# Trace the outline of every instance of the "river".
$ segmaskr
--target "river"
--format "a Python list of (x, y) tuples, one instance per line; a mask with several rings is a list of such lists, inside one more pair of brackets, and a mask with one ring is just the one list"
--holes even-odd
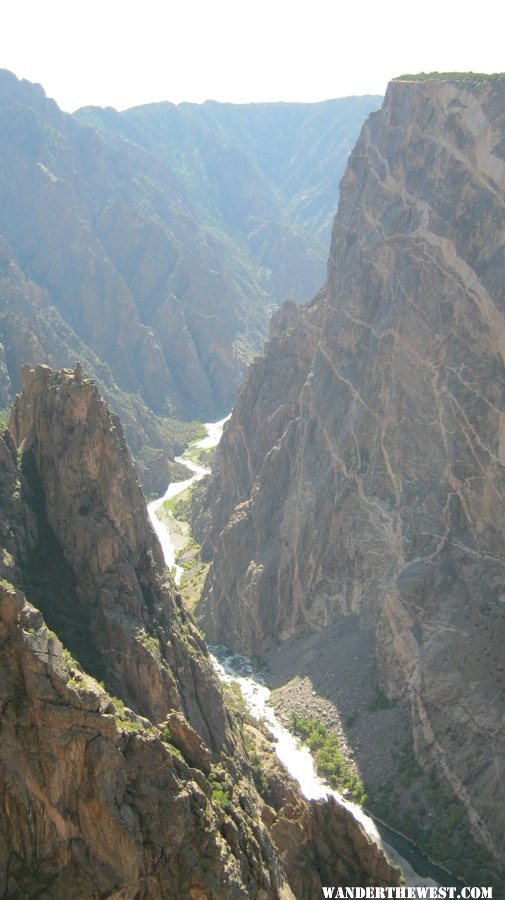
[[(332, 790), (316, 773), (312, 756), (308, 748), (302, 745), (278, 720), (273, 707), (269, 704), (270, 690), (251, 659), (230, 652), (225, 646), (209, 648), (216, 669), (222, 681), (238, 681), (246, 703), (252, 716), (265, 722), (275, 740), (275, 748), (278, 756), (293, 777), (299, 782), (302, 792), (307, 799), (325, 798), (330, 793), (357, 818), (367, 832), (384, 850), (391, 861), (402, 866), (407, 886), (443, 885), (461, 887), (461, 883), (433, 863), (411, 843), (386, 826), (376, 822), (357, 805), (345, 799), (337, 792)], [(175, 562), (175, 549), (169, 530), (156, 514), (164, 502), (180, 494), (193, 483), (203, 478), (210, 470), (194, 463), (183, 455), (175, 459), (192, 470), (193, 475), (184, 481), (171, 483), (163, 496), (148, 505), (149, 516), (160, 541), (167, 565), (175, 574), (175, 580), (178, 584), (183, 571)], [(210, 449), (218, 444), (227, 417), (215, 423), (206, 423), (207, 437), (191, 445), (191, 449)]]
[[(151, 522), (160, 542), (167, 567), (174, 572), (174, 580), (177, 585), (181, 580), (183, 569), (175, 562), (176, 550), (168, 529), (165, 524), (156, 514), (166, 501), (177, 496), (195, 482), (202, 479), (206, 475), (211, 473), (209, 468), (196, 464), (184, 455), (175, 457), (175, 461), (181, 463), (193, 473), (191, 477), (182, 481), (169, 483), (165, 494), (148, 504), (148, 511)], [(215, 423), (204, 423), (208, 434), (202, 439), (192, 444), (191, 449), (209, 450), (216, 446), (219, 442), (225, 422), (229, 419), (229, 415)]]

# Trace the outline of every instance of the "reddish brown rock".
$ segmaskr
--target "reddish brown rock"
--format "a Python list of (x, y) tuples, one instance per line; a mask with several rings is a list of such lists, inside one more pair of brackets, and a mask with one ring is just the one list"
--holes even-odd
[[(185, 709), (203, 738), (216, 748), (224, 743), (227, 727), (222, 708), (212, 700), (219, 696), (217, 680), (197, 631), (166, 583), (161, 551), (149, 521), (145, 503), (118, 420), (107, 408), (92, 381), (85, 378), (80, 370), (56, 373), (44, 366), (23, 370), (24, 391), (13, 408), (10, 426), (22, 458), (29, 499), (39, 508), (39, 538), (25, 562), (31, 573), (31, 591), (45, 615), (85, 667), (140, 713), (158, 722), (172, 709)], [(69, 594), (59, 608), (49, 597), (40, 596), (40, 567), (51, 550), (62, 555), (69, 568)], [(195, 651), (195, 660), (188, 658), (185, 643)], [(53, 535), (55, 541), (44, 544)]]

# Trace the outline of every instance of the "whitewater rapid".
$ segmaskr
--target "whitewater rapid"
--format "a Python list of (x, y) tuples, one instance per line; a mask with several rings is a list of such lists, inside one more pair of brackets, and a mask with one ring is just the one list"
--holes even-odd
[(331, 789), (317, 774), (311, 752), (285, 727), (279, 722), (270, 701), (271, 692), (260, 675), (254, 669), (250, 660), (238, 654), (231, 653), (226, 647), (208, 647), (214, 658), (214, 664), (221, 679), (226, 682), (237, 681), (250, 713), (256, 720), (264, 722), (275, 740), (275, 748), (277, 755), (293, 777), (299, 782), (302, 792), (307, 799), (320, 799), (332, 794), (339, 803), (347, 808), (376, 842), (381, 843), (381, 838), (373, 820), (357, 805), (347, 800), (338, 792)]

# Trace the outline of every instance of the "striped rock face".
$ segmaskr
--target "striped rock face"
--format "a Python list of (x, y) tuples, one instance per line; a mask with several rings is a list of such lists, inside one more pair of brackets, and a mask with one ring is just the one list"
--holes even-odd
[(213, 562), (200, 608), (208, 638), (251, 654), (354, 613), (364, 627), (373, 628), (382, 684), (389, 696), (410, 703), (417, 758), (436, 769), (465, 808), (474, 834), (501, 860), (505, 833), (503, 704), (505, 685), (502, 662), (505, 633), (505, 430), (505, 142), (505, 78), (461, 80), (446, 78), (393, 81), (381, 111), (370, 116), (350, 157), (333, 230), (326, 286), (306, 308), (285, 307), (275, 318), (265, 356), (253, 366), (218, 452), (218, 471), (208, 490), (205, 513), (196, 527)]

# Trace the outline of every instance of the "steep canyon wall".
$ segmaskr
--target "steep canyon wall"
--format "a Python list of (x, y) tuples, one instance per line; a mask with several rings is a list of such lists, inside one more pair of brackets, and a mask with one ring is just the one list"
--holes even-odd
[(375, 630), (382, 685), (390, 698), (400, 698), (410, 704), (416, 754), (425, 766), (434, 766), (466, 808), (474, 834), (503, 862), (505, 830), (503, 784), (505, 759), (503, 646), (505, 637), (504, 493), (505, 489), (505, 77), (448, 77), (400, 79), (389, 85), (383, 108), (366, 121), (343, 178), (330, 251), (327, 284), (301, 311), (288, 303), (274, 318), (264, 357), (254, 363), (218, 450), (217, 473), (209, 487), (195, 526), (212, 564), (199, 610), (208, 638), (254, 655), (269, 646), (353, 613)]

